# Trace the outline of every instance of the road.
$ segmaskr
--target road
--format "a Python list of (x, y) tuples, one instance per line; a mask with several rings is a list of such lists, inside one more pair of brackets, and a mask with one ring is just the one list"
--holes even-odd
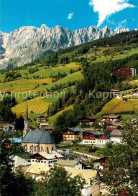
[(72, 152), (78, 154), (79, 154), (83, 156), (86, 156), (90, 158), (99, 159), (101, 157), (98, 157), (91, 155), (79, 152), (75, 151)]

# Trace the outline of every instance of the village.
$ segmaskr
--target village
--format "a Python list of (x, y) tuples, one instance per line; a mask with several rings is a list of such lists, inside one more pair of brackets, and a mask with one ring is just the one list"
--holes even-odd
[[(69, 128), (66, 132), (63, 133), (63, 141), (57, 145), (54, 140), (51, 134), (54, 130), (54, 127), (49, 127), (44, 116), (37, 117), (37, 121), (39, 124), (39, 129), (35, 129), (29, 125), (28, 112), (28, 105), (26, 108), (26, 117), (24, 123), (23, 137), (18, 138), (16, 137), (8, 138), (10, 142), (9, 148), (11, 149), (15, 146), (22, 146), (25, 151), (21, 153), (17, 153), (11, 157), (14, 162), (13, 171), (20, 169), (25, 173), (29, 174), (36, 180), (42, 179), (44, 174), (50, 170), (54, 165), (65, 168), (72, 177), (79, 175), (87, 182), (81, 191), (83, 196), (88, 196), (92, 195), (97, 196), (100, 194), (105, 195), (107, 191), (106, 187), (103, 183), (97, 184), (94, 180), (96, 177), (98, 170), (103, 170), (108, 162), (109, 158), (108, 156), (100, 157), (92, 155), (88, 153), (84, 153), (70, 149), (63, 148), (68, 144), (72, 145), (75, 142), (79, 142), (79, 146), (84, 145), (91, 147), (98, 147), (100, 150), (110, 143), (113, 145), (116, 144), (123, 144), (123, 135), (124, 127), (122, 123), (122, 119), (121, 115), (113, 114), (103, 115), (98, 123), (101, 128), (97, 130), (92, 128), (97, 119), (93, 117), (85, 117), (78, 120), (78, 127)], [(3, 133), (13, 133), (17, 131), (14, 128), (14, 124), (9, 125), (1, 122), (3, 129)], [(86, 161), (90, 161), (91, 163), (89, 166)], [(133, 121), (136, 119), (132, 119)]]
[[(0, 123), (0, 131), (7, 136), (9, 141), (8, 148), (10, 150), (18, 148), (22, 148), (22, 152), (16, 152), (10, 157), (13, 161), (13, 165), (12, 169), (14, 173), (19, 169), (30, 176), (37, 181), (41, 180), (48, 171), (55, 166), (59, 167), (63, 167), (72, 177), (79, 175), (85, 180), (85, 184), (80, 192), (84, 196), (94, 196), (110, 194), (109, 193), (107, 185), (102, 182), (97, 184), (96, 178), (100, 171), (104, 171), (105, 170), (111, 156), (105, 156), (103, 152), (105, 148), (110, 148), (114, 145), (125, 145), (123, 137), (125, 130), (125, 126), (123, 122), (123, 117), (119, 114), (107, 114), (101, 115), (100, 120), (93, 116), (84, 116), (83, 118), (79, 118), (75, 127), (69, 127), (64, 131), (62, 133), (62, 140), (60, 143), (56, 143), (54, 139), (53, 134), (56, 128), (50, 126), (45, 116), (41, 115), (36, 118), (37, 128), (31, 125), (30, 124), (28, 109), (29, 106), (27, 102), (26, 107), (26, 112), (24, 120), (24, 128), (22, 134), (17, 135), (17, 131), (15, 127), (15, 123), (9, 123), (2, 121)], [(122, 74), (126, 79), (132, 75), (136, 75), (136, 69), (125, 66), (117, 70), (113, 71), (112, 75)], [(111, 89), (113, 96), (119, 99), (121, 93), (119, 90)], [(132, 99), (137, 97), (138, 89), (132, 91), (130, 95)], [(135, 124), (137, 129), (137, 118), (131, 116), (130, 123)], [(126, 102), (125, 95), (122, 99)]]

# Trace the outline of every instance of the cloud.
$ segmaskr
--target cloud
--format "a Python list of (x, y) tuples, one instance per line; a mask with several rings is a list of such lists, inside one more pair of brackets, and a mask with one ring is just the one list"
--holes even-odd
[(115, 13), (127, 8), (134, 8), (134, 5), (132, 4), (128, 4), (129, 0), (89, 0), (89, 4), (92, 8), (93, 7), (94, 12), (98, 12), (99, 16), (98, 20), (98, 24), (97, 27), (99, 27), (106, 19), (108, 17), (113, 14), (115, 14)]
[(69, 13), (67, 17), (68, 20), (72, 19), (72, 18), (74, 14), (75, 13)]

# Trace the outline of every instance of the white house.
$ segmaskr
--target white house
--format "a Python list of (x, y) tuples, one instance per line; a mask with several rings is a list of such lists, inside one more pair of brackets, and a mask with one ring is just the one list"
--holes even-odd
[(56, 162), (58, 159), (62, 159), (64, 157), (62, 155), (54, 151), (53, 151), (50, 153), (42, 152), (33, 154), (32, 156), (31, 154), (31, 162), (32, 164), (36, 162), (48, 164), (52, 164)]
[(109, 138), (104, 136), (99, 137), (101, 138), (95, 138), (95, 143), (98, 145), (105, 145), (110, 142)]
[(108, 162), (109, 157), (105, 156), (107, 157), (105, 157), (98, 159), (97, 159), (93, 161), (93, 165), (94, 169), (99, 169), (103, 170), (106, 165)]
[(122, 138), (122, 136), (123, 130), (116, 129), (118, 130), (113, 130), (110, 135), (110, 142), (113, 143), (122, 143), (123, 136)]

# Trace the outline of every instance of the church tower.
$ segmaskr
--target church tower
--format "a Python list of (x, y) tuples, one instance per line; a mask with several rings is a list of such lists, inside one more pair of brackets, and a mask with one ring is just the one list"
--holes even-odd
[(29, 125), (28, 112), (28, 103), (26, 103), (26, 116), (24, 122), (24, 128), (23, 133), (23, 137), (26, 135), (29, 130)]

